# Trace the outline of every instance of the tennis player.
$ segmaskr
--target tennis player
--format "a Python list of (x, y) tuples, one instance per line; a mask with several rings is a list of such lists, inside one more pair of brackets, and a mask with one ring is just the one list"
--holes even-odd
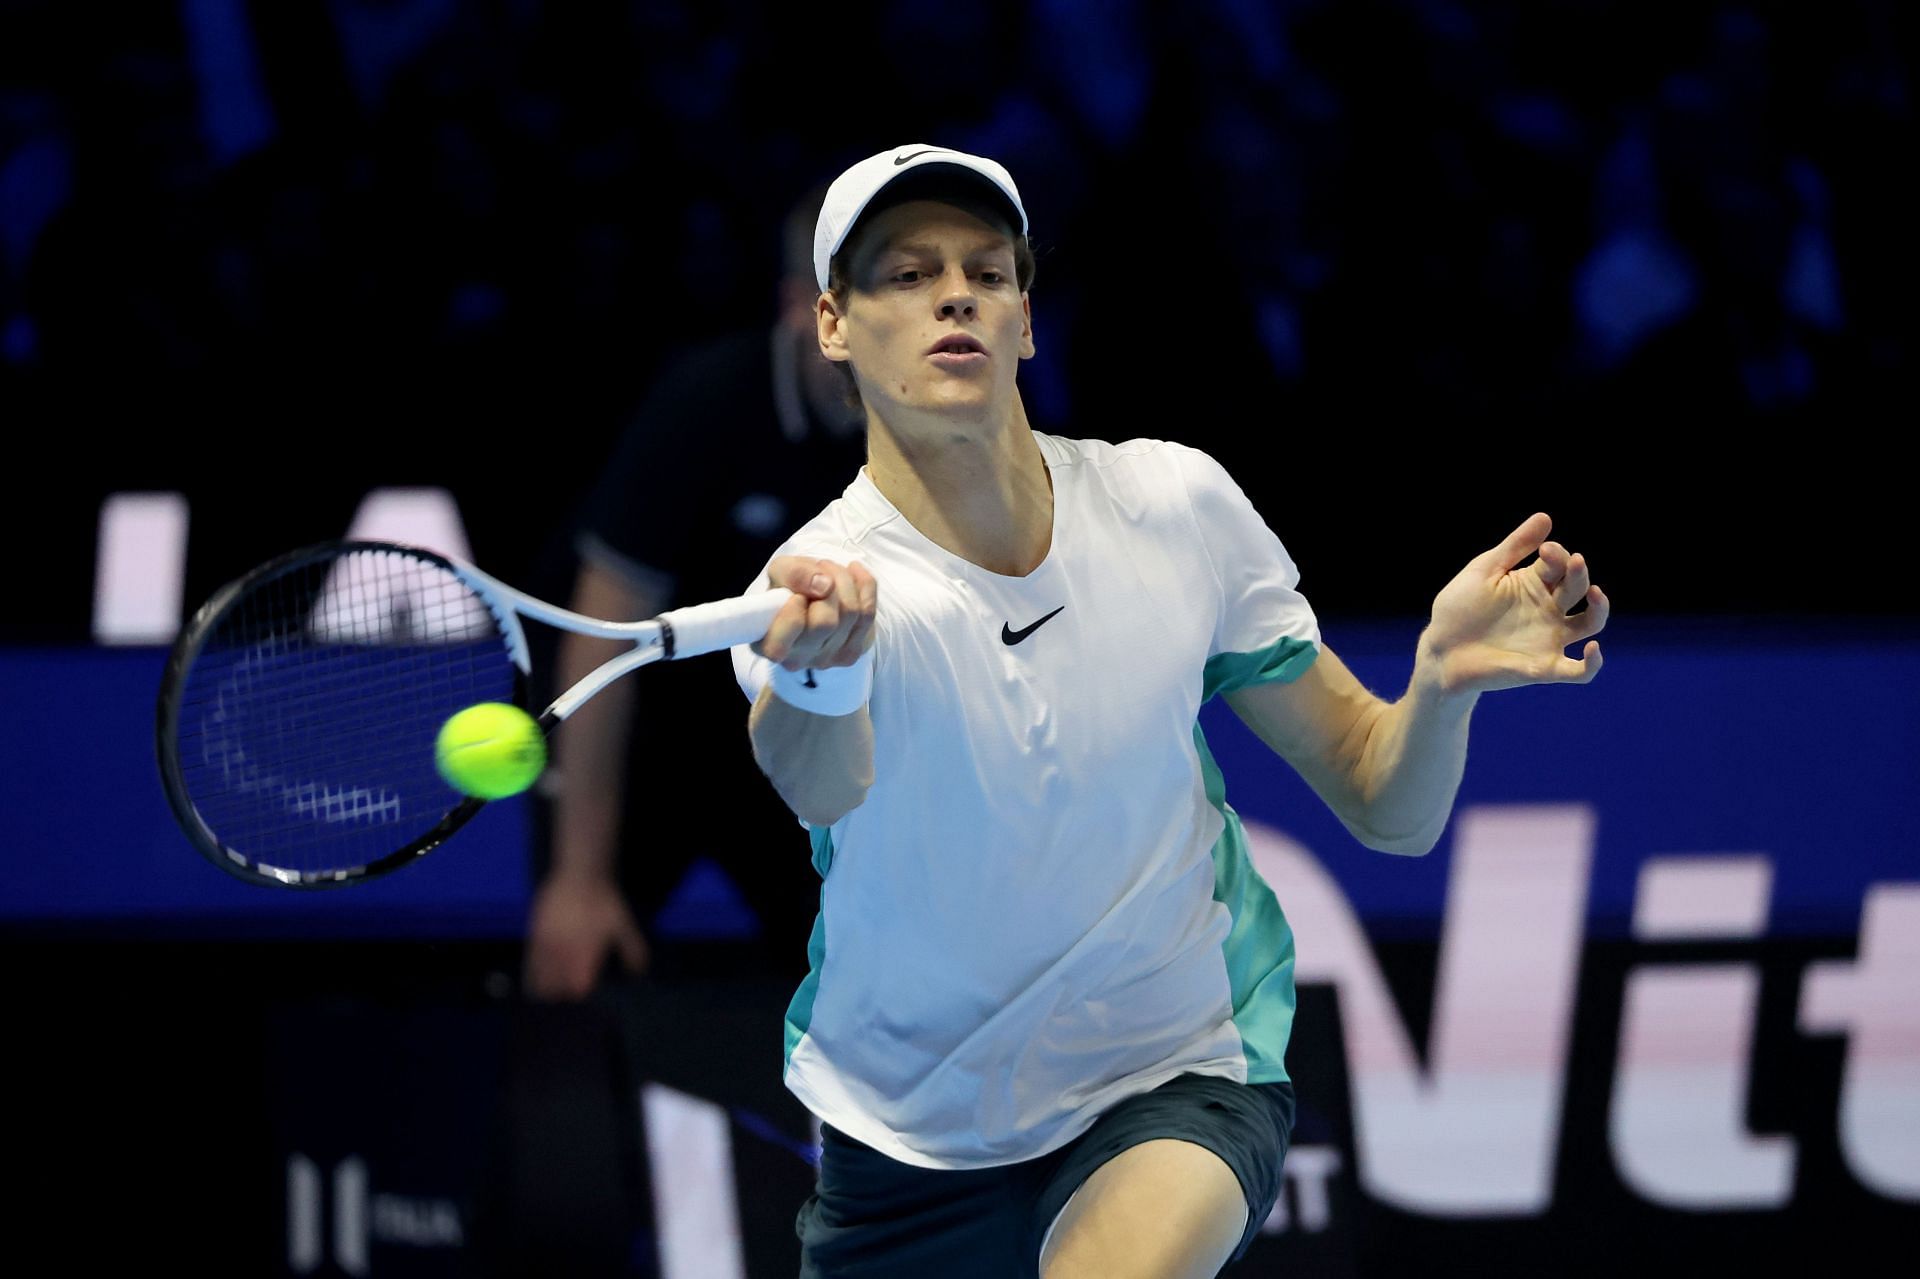
[[(1163, 440), (1067, 440), (1031, 430), (1015, 381), (1018, 362), (1034, 354), (1027, 216), (1011, 176), (993, 160), (915, 144), (856, 163), (831, 187), (815, 232), (819, 348), (847, 372), (867, 416), (868, 462), (841, 496), (791, 538), (768, 566), (767, 581), (799, 592), (758, 645), (734, 650), (757, 761), (807, 829), (823, 884), (807, 976), (787, 1012), (785, 1082), (824, 1125), (819, 1185), (798, 1216), (805, 1276), (1208, 1276), (1245, 1251), (1277, 1196), (1295, 1108), (1284, 1060), (1295, 1002), (1293, 933), (1256, 871), (1196, 719), (1203, 702), (1220, 694), (1370, 848), (1419, 856), (1443, 831), (1464, 766), (1469, 717), (1481, 693), (1523, 684), (1589, 682), (1602, 667), (1597, 642), (1608, 601), (1538, 513), (1469, 564), (1436, 597), (1406, 694), (1391, 705), (1370, 694), (1324, 644), (1290, 556), (1229, 475), (1204, 452)], [(1141, 312), (1115, 318), (1116, 360), (1177, 358), (1189, 338), (1149, 256), (1139, 261)]]

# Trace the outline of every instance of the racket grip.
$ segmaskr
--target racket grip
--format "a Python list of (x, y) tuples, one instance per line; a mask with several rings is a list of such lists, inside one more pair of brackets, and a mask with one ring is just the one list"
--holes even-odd
[(783, 588), (776, 588), (762, 592), (669, 611), (660, 615), (658, 620), (669, 629), (673, 640), (669, 657), (675, 659), (699, 655), (754, 642), (764, 637), (773, 619), (793, 593)]

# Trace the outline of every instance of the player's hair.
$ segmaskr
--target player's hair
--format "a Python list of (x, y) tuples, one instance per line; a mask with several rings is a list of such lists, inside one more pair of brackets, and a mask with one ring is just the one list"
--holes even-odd
[[(1028, 235), (1017, 233), (1004, 207), (984, 192), (976, 180), (944, 174), (935, 167), (893, 182), (869, 205), (837, 254), (829, 262), (828, 291), (837, 307), (844, 312), (853, 287), (850, 272), (874, 215), (903, 202), (932, 199), (959, 207), (1007, 231), (1013, 242), (1017, 285), (1022, 294), (1029, 292), (1037, 271), (1037, 260)], [(845, 400), (852, 409), (863, 405), (851, 362), (838, 362), (835, 366), (842, 380)]]

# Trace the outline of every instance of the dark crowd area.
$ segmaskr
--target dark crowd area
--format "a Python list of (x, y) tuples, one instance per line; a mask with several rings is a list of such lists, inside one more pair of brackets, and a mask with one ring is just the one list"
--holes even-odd
[(815, 6), (724, 0), (581, 5), (512, 0), (210, 0), (107, 6), (9, 0), (0, 4), (0, 391), (26, 561), (0, 636), (37, 641), (84, 637), (100, 500), (119, 490), (181, 490), (193, 505), (192, 599), (278, 549), (339, 534), (369, 487), (436, 483), (458, 494), (478, 560), (510, 581), (563, 590), (566, 522), (649, 385), (700, 343), (772, 321), (788, 210), (852, 160), (906, 141), (950, 146), (1002, 159), (1027, 198), (1040, 265), (1032, 296), (1039, 354), (1020, 375), (1035, 426), (1066, 435), (1175, 438), (1216, 453), (1302, 564), (1307, 593), (1326, 615), (1412, 616), (1464, 560), (1543, 508), (1613, 596), (1617, 620), (1672, 615), (1911, 616), (1899, 555), (1908, 522), (1900, 442), (1915, 422), (1915, 9), (1889, 0), (1793, 5), (1407, 0), (1056, 0)]

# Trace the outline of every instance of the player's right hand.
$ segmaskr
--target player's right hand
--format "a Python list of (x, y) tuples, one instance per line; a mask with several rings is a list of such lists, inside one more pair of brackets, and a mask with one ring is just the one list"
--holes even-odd
[(628, 973), (645, 973), (650, 950), (616, 884), (604, 877), (551, 873), (535, 895), (530, 919), (523, 980), (527, 993), (536, 999), (567, 1001), (583, 999), (593, 991), (609, 955), (616, 955)]
[(872, 647), (877, 603), (877, 584), (871, 573), (857, 561), (843, 565), (830, 560), (798, 556), (783, 556), (772, 561), (768, 573), (770, 587), (785, 587), (795, 594), (776, 616), (763, 639), (751, 646), (754, 651), (792, 671), (850, 666)]

